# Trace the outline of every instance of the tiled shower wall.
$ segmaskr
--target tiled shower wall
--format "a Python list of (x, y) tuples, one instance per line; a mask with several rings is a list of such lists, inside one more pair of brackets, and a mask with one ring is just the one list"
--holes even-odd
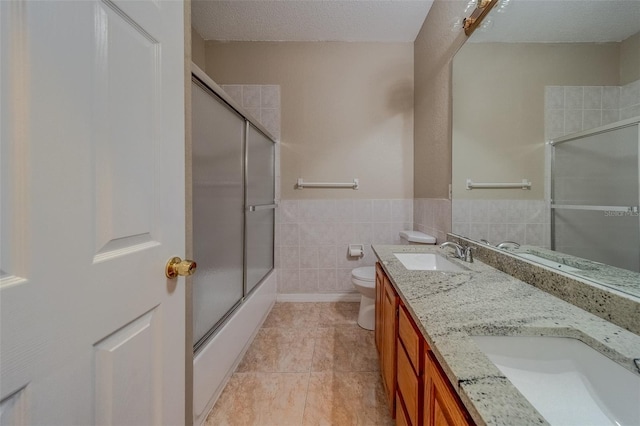
[(472, 200), (458, 199), (453, 201), (453, 233), (476, 240), (485, 239), (494, 245), (503, 241), (513, 241), (518, 243), (550, 248), (550, 221), (549, 210), (545, 201), (539, 200)]
[(640, 79), (624, 86), (546, 86), (545, 91), (545, 138), (548, 140), (576, 132), (593, 128), (640, 115)]
[(427, 234), (436, 237), (438, 245), (445, 242), (447, 233), (451, 232), (451, 200), (445, 199), (414, 199), (413, 211), (414, 223), (413, 229)]
[[(278, 293), (290, 294), (353, 293), (355, 290), (351, 282), (351, 269), (362, 266), (374, 266), (375, 256), (371, 249), (371, 244), (400, 244), (399, 232), (404, 229), (413, 229), (413, 199), (342, 199), (338, 200), (312, 199), (310, 200), (282, 200), (277, 211), (276, 238), (276, 267), (278, 271)], [(362, 258), (351, 258), (347, 254), (349, 244), (364, 244), (366, 255)]]

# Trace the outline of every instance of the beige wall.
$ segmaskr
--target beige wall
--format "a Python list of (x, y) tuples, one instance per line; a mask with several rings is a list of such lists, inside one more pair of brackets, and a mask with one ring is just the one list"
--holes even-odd
[[(544, 94), (546, 85), (597, 86), (617, 86), (619, 76), (619, 43), (595, 44), (520, 44), (499, 43), (481, 44), (467, 43), (455, 58), (453, 96), (454, 107), (453, 150), (453, 198), (475, 198), (544, 199)], [(527, 177), (532, 183), (532, 191), (512, 190), (493, 191), (483, 190), (465, 190), (466, 177), (481, 182), (516, 182)]]
[(630, 37), (622, 42), (620, 48), (620, 85), (622, 86), (640, 79), (640, 31), (633, 36)]
[(456, 52), (466, 39), (462, 30), (452, 31), (451, 27), (454, 19), (462, 15), (466, 2), (443, 0), (436, 0), (433, 5), (414, 44), (415, 101), (414, 106), (415, 123), (414, 130), (414, 198), (448, 198), (448, 187), (451, 177), (451, 61)]
[(204, 70), (206, 65), (205, 54), (205, 41), (195, 29), (191, 28), (191, 60), (199, 67)]
[[(276, 84), (281, 86), (281, 169), (282, 183), (281, 194), (283, 199), (320, 198), (413, 198), (413, 45), (409, 43), (267, 42), (222, 42), (206, 41), (206, 72), (219, 84)], [(357, 177), (360, 181), (360, 190), (295, 190), (294, 186), (298, 176), (310, 181), (341, 181), (348, 182)]]

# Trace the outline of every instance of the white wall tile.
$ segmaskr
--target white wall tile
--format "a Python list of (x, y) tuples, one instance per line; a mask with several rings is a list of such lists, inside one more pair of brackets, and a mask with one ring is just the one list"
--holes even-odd
[(565, 133), (570, 133), (577, 132), (582, 130), (582, 109), (571, 109), (569, 110), (565, 110), (565, 116), (564, 129)]
[(355, 232), (355, 228), (353, 223), (336, 223), (332, 225), (335, 227), (335, 244), (347, 246), (349, 244), (360, 243), (357, 240)]
[(469, 205), (469, 221), (477, 223), (489, 223), (489, 208), (490, 200), (473, 200)]
[(300, 242), (299, 237), (299, 225), (296, 223), (286, 224), (284, 223), (280, 225), (280, 236), (279, 241), (281, 246), (298, 246)]
[(318, 246), (318, 267), (321, 268), (328, 269), (332, 268), (336, 268), (337, 263), (336, 258), (337, 260), (337, 251), (336, 246), (333, 245), (329, 246)]
[(640, 80), (636, 81), (621, 87), (620, 100), (620, 108), (623, 109), (635, 105), (640, 104)]
[(588, 86), (584, 88), (584, 99), (583, 108), (586, 109), (598, 109), (598, 110), (602, 109), (602, 87), (598, 86)]
[(278, 208), (280, 215), (280, 223), (296, 223), (298, 220), (298, 200), (282, 200), (279, 204)]
[(373, 222), (373, 217), (372, 200), (353, 200), (354, 214), (354, 222)]
[(488, 238), (486, 238), (489, 242), (495, 245), (503, 241), (507, 240), (507, 225), (504, 223), (493, 223), (489, 224), (488, 233)]
[(299, 275), (299, 287), (301, 292), (310, 293), (316, 293), (318, 290), (318, 269), (301, 269)]
[(319, 266), (318, 247), (314, 246), (310, 247), (306, 246), (302, 246), (299, 250), (299, 265), (300, 269), (317, 269)]
[(620, 108), (620, 88), (616, 86), (603, 86), (602, 101), (602, 109), (616, 109), (616, 110)]
[(489, 200), (488, 207), (488, 223), (493, 224), (502, 224), (506, 223), (507, 217), (507, 209), (509, 205), (509, 200)]
[(250, 108), (261, 108), (261, 89), (260, 85), (243, 85), (243, 96), (242, 105), (245, 109)]
[(591, 129), (598, 127), (602, 124), (602, 110), (598, 109), (599, 110), (583, 110), (583, 121), (582, 130), (586, 130)]
[(522, 223), (518, 223), (514, 224), (507, 224), (507, 233), (506, 240), (513, 241), (521, 244), (525, 241), (526, 235), (526, 224)]
[(454, 222), (452, 225), (452, 232), (459, 235), (468, 237), (470, 232), (470, 224), (468, 223), (458, 223)]
[(372, 205), (373, 209), (373, 222), (391, 222), (391, 200), (374, 200)]
[(281, 246), (280, 249), (280, 258), (281, 268), (286, 269), (296, 269), (296, 270), (300, 268), (299, 246)]
[(482, 239), (489, 239), (488, 230), (488, 223), (475, 223), (471, 222), (469, 230), (469, 238), (478, 241)]
[(373, 223), (354, 223), (354, 241), (358, 241), (359, 243), (366, 244), (372, 244), (374, 232)]
[(354, 204), (353, 200), (345, 200), (335, 200), (335, 218), (336, 222), (352, 223), (354, 220)]
[(620, 109), (620, 120), (636, 117), (640, 115), (640, 105), (635, 105), (629, 107)]
[(545, 109), (564, 109), (564, 86), (545, 86)]
[(293, 270), (281, 268), (278, 272), (278, 291), (281, 293), (296, 293), (300, 292), (300, 283), (299, 270), (297, 269)]
[(330, 292), (328, 291), (336, 290), (337, 286), (336, 277), (336, 268), (330, 269), (318, 269), (318, 289), (321, 291), (325, 291)]
[(583, 109), (584, 89), (582, 86), (565, 86), (565, 109)]
[(606, 110), (602, 110), (602, 125), (610, 124), (620, 120), (620, 110), (618, 109), (604, 109)]

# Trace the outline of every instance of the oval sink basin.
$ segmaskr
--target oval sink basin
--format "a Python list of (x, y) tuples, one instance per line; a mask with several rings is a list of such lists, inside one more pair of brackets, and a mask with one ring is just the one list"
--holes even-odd
[(445, 271), (464, 271), (465, 269), (457, 265), (440, 255), (432, 253), (394, 253), (394, 255), (403, 265), (407, 270), (422, 270)]
[(578, 426), (591, 425), (632, 425), (636, 426), (640, 424), (640, 377), (616, 363), (577, 339), (556, 337), (486, 336), (472, 336), (473, 340), (488, 357), (545, 418), (551, 425), (574, 425)]

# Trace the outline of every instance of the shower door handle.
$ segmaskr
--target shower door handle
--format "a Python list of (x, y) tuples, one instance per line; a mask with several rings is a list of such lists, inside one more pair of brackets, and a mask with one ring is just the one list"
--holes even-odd
[(165, 269), (165, 273), (166, 277), (170, 279), (174, 279), (180, 276), (189, 276), (195, 273), (197, 266), (196, 262), (191, 260), (183, 260), (179, 257), (172, 257), (167, 263)]

